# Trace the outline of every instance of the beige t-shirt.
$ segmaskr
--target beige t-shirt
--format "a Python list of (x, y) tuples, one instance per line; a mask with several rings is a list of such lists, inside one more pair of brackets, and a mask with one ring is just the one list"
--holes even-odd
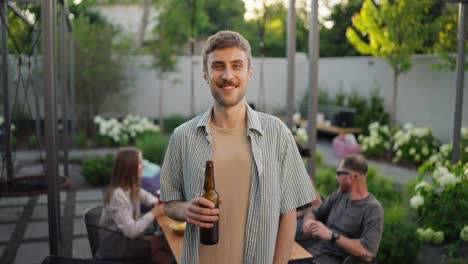
[(199, 263), (207, 264), (210, 263), (244, 263), (244, 251), (245, 231), (249, 201), (249, 197), (252, 167), (252, 155), (250, 141), (246, 133), (246, 126), (239, 129), (224, 129), (216, 127), (213, 123), (210, 123), (212, 138), (212, 159), (214, 164), (215, 184), (215, 188), (223, 202), (220, 206), (219, 235), (219, 240), (216, 245), (208, 246), (200, 244), (199, 251)]

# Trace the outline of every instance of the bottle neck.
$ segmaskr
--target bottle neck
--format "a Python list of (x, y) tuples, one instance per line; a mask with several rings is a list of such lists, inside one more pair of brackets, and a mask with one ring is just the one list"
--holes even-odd
[(206, 167), (204, 185), (204, 190), (215, 190), (215, 182), (214, 175), (213, 164), (211, 163), (209, 164), (207, 163)]

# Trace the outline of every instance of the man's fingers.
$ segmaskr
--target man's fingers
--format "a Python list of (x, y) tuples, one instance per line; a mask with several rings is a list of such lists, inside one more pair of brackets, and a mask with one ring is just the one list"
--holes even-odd
[(202, 228), (213, 228), (214, 225), (211, 223), (207, 223), (194, 220), (194, 219), (189, 218), (188, 217), (187, 222), (192, 225), (201, 227)]
[(207, 199), (202, 197), (199, 197), (192, 200), (192, 204), (198, 205), (200, 207), (215, 208), (215, 204)]
[(192, 219), (196, 221), (209, 222), (214, 222), (218, 221), (218, 216), (213, 216), (200, 214), (193, 212), (189, 211), (187, 215), (188, 220), (189, 219)]

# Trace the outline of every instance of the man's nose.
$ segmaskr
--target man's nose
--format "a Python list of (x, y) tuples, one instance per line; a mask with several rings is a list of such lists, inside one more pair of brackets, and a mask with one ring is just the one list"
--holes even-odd
[(226, 67), (224, 71), (223, 78), (227, 80), (229, 80), (233, 77), (232, 73), (232, 69), (230, 67)]

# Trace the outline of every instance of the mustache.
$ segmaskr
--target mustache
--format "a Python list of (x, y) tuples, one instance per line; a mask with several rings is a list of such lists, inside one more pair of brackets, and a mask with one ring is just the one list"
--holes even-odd
[(239, 84), (239, 83), (233, 80), (230, 80), (222, 79), (218, 81), (217, 80), (216, 85), (221, 87), (226, 86), (238, 86)]

